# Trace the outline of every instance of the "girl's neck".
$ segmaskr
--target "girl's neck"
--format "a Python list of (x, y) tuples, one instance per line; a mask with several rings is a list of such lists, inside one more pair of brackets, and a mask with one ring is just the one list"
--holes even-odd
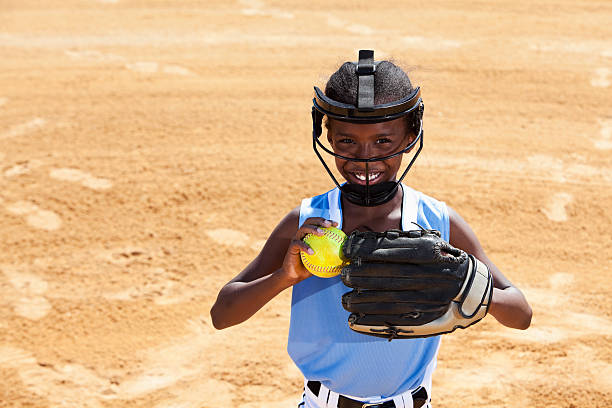
[(356, 229), (362, 230), (383, 231), (390, 229), (396, 229), (401, 227), (401, 212), (403, 197), (403, 191), (400, 185), (395, 195), (389, 202), (378, 206), (370, 207), (360, 206), (352, 203), (342, 196), (341, 198), (343, 218), (343, 230), (348, 233)]

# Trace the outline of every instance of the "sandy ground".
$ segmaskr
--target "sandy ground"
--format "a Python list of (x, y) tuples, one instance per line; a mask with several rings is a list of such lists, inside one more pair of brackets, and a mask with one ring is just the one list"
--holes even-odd
[(434, 407), (612, 407), (612, 162), (612, 5), (606, 1), (466, 1), (390, 2), (367, 2), (205, 1), (4, 1), (0, 1), (0, 370), (0, 407), (272, 407), (295, 407), (303, 381), (286, 354), (290, 291), (282, 293), (247, 323), (219, 332), (212, 328), (208, 312), (221, 286), (240, 271), (255, 255), (275, 224), (303, 198), (326, 191), (332, 185), (310, 148), (310, 102), (313, 84), (321, 85), (343, 60), (354, 59), (358, 48), (374, 47), (377, 57), (391, 57), (408, 69), (414, 82), (422, 87), (426, 108), (425, 149), (406, 181), (409, 185), (449, 203), (472, 225), (492, 259), (515, 284), (523, 289), (534, 310), (533, 326), (524, 332), (503, 328), (491, 316), (471, 329), (445, 336), (434, 381)]

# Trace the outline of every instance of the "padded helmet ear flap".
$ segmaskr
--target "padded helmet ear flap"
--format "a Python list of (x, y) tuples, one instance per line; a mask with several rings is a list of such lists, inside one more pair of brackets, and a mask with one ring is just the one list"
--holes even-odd
[(421, 102), (419, 106), (415, 112), (414, 111), (413, 117), (411, 123), (411, 128), (415, 134), (419, 133), (421, 129), (421, 124), (423, 119), (424, 109), (424, 104)]

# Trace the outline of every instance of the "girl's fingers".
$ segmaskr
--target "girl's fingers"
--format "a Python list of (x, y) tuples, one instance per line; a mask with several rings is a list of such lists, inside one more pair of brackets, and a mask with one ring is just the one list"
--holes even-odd
[(290, 252), (294, 254), (299, 254), (300, 250), (301, 251), (305, 252), (311, 255), (314, 254), (314, 250), (307, 244), (303, 241), (302, 240), (294, 239), (291, 243), (290, 248)]
[(329, 226), (327, 225), (322, 225), (329, 221), (324, 218), (320, 217), (311, 217), (307, 219), (306, 219), (304, 223), (305, 224), (311, 224), (325, 226)]
[(305, 220), (304, 224), (311, 224), (318, 225), (324, 227), (329, 227), (334, 226), (334, 227), (338, 226), (338, 223), (332, 220), (330, 220), (320, 217), (312, 217)]
[(308, 234), (313, 234), (318, 236), (322, 236), (324, 235), (324, 231), (322, 230), (320, 226), (311, 224), (305, 224), (297, 230), (296, 237), (296, 238), (301, 239), (302, 239)]
[[(312, 217), (307, 219), (298, 230), (298, 234), (295, 235), (300, 235), (300, 238), (303, 238), (306, 234), (311, 233), (321, 236), (324, 235), (322, 231), (320, 232), (311, 228), (319, 227), (324, 228), (333, 227), (337, 227), (338, 223), (332, 220), (328, 220), (324, 218), (316, 217)], [(306, 231), (303, 235), (300, 234)]]

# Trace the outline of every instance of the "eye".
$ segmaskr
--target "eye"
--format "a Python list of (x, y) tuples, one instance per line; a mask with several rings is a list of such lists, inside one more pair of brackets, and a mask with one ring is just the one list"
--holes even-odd
[(379, 138), (377, 141), (378, 144), (391, 143), (392, 143), (392, 140), (388, 138)]
[(348, 138), (342, 138), (344, 139), (340, 139), (339, 138), (338, 143), (346, 144), (350, 144), (353, 143), (353, 140)]

